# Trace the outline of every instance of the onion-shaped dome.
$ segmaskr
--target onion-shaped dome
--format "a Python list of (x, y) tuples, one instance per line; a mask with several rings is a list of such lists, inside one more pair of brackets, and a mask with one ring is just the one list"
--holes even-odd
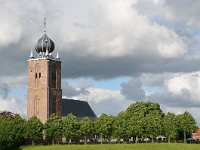
[(46, 34), (46, 32), (37, 42), (35, 48), (35, 49), (38, 53), (42, 52), (46, 53), (47, 48), (48, 49), (48, 53), (52, 53), (55, 47), (54, 43)]

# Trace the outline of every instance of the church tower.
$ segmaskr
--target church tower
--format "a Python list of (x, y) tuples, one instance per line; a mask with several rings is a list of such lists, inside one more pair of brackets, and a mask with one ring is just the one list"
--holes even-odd
[[(55, 59), (52, 54), (54, 50), (55, 46), (53, 41), (47, 36), (46, 31), (47, 30), (44, 30), (44, 35), (38, 40), (36, 44), (35, 49), (38, 54), (39, 55), (35, 58), (34, 59), (33, 54), (32, 50), (28, 61), (28, 97), (27, 112), (28, 118), (35, 116), (40, 119), (43, 123), (47, 120), (52, 113), (54, 113), (57, 115), (61, 115), (62, 113), (62, 99), (61, 78), (61, 62), (58, 53), (58, 51)], [(44, 29), (45, 29), (46, 23), (44, 20)]]

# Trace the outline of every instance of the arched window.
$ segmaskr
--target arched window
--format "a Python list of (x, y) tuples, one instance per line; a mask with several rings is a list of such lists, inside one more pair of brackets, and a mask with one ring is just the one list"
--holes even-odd
[(40, 100), (38, 96), (36, 96), (34, 100), (34, 115), (37, 117), (39, 117), (40, 111), (39, 113), (40, 109), (40, 103), (39, 105), (40, 101)]

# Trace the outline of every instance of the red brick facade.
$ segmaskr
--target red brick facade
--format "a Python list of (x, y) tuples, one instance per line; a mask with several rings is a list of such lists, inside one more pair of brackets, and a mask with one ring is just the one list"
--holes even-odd
[(29, 59), (28, 62), (28, 97), (27, 112), (28, 118), (32, 118), (30, 117), (35, 116), (37, 117), (44, 123), (52, 113), (54, 113), (58, 115), (61, 115), (62, 111), (62, 100), (61, 79), (61, 61), (52, 59), (38, 58), (36, 59)]
[(195, 133), (192, 133), (192, 137), (198, 141), (200, 141), (200, 128), (198, 128)]

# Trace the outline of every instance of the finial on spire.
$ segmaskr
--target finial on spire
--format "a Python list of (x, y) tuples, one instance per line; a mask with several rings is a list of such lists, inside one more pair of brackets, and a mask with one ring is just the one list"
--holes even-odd
[(46, 47), (46, 51), (45, 56), (48, 57), (49, 55), (48, 42), (47, 38), (45, 41), (45, 42), (47, 46)]
[(59, 54), (57, 49), (56, 59), (60, 60)]
[(32, 59), (34, 58), (32, 50), (31, 51), (29, 58)]
[(49, 51), (46, 47), (46, 51), (45, 56), (48, 57), (49, 55)]
[(46, 18), (44, 18), (44, 31), (46, 34)]

